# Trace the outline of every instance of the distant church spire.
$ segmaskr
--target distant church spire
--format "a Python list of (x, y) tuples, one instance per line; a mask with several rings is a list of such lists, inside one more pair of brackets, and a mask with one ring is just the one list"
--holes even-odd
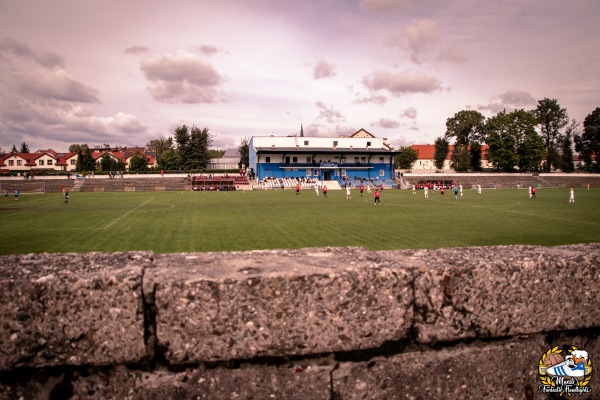
[(304, 137), (303, 128), (302, 122), (301, 124), (301, 128), (300, 137)]

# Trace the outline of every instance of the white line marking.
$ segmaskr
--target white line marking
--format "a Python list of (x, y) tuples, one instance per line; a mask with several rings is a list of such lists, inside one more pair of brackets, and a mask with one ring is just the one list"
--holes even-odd
[(121, 219), (125, 217), (131, 213), (132, 212), (143, 206), (155, 198), (152, 198), (141, 204), (136, 207), (115, 220), (103, 228), (101, 229), (106, 229)]
[(565, 218), (556, 217), (545, 215), (532, 214), (518, 211), (509, 210), (483, 206), (477, 205), (474, 206), (477, 207), (505, 212), (518, 214), (535, 217), (544, 218), (554, 219), (558, 220), (571, 222), (578, 223), (594, 225), (600, 225), (599, 223), (569, 219)]

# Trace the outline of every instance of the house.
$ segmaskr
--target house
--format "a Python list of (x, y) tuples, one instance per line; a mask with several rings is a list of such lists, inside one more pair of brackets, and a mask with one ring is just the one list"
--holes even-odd
[(240, 162), (241, 158), (239, 154), (237, 149), (227, 149), (224, 154), (221, 158), (215, 158), (211, 159), (207, 167), (208, 170), (217, 170), (236, 169), (240, 168)]
[(344, 179), (343, 177), (392, 179), (394, 175), (394, 157), (398, 152), (391, 149), (385, 138), (378, 138), (363, 129), (348, 137), (315, 137), (293, 136), (253, 136), (249, 142), (249, 167), (259, 180), (266, 177), (283, 178), (311, 178), (323, 181)]
[[(435, 160), (434, 156), (435, 152), (435, 145), (426, 144), (420, 145), (413, 144), (410, 147), (414, 149), (417, 153), (417, 160), (413, 164), (411, 169), (413, 172), (418, 171), (430, 172), (431, 171), (435, 172), (437, 169), (435, 165)], [(444, 162), (442, 170), (452, 170), (451, 165), (452, 164), (451, 157), (454, 149), (454, 145), (449, 145), (449, 149), (448, 154)], [(487, 161), (485, 156), (489, 146), (485, 145), (482, 145), (482, 169), (493, 168)]]
[[(59, 153), (51, 150), (39, 150), (34, 153), (6, 153), (0, 154), (0, 171), (7, 172), (21, 172), (30, 171), (35, 173), (35, 171), (48, 170), (72, 172), (76, 171), (78, 155), (77, 152)], [(129, 161), (136, 151), (141, 151), (147, 159), (147, 168), (156, 168), (157, 164), (156, 160), (155, 153), (146, 151), (141, 146), (124, 150), (107, 148), (97, 149), (92, 149), (92, 156), (97, 163), (100, 163), (102, 156), (106, 154), (117, 162), (122, 161), (126, 169), (129, 169)]]

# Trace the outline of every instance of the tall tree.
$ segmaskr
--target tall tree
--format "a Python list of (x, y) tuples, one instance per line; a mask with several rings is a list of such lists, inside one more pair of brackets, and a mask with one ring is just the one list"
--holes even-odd
[(562, 142), (563, 136), (560, 131), (566, 127), (569, 122), (569, 118), (566, 109), (560, 107), (556, 99), (551, 99), (545, 98), (538, 101), (538, 106), (533, 112), (536, 117), (542, 138), (543, 138), (546, 152), (546, 161), (543, 168), (546, 172), (550, 172), (551, 168), (561, 168), (561, 162), (558, 150)]
[(80, 147), (77, 151), (77, 160), (76, 169), (78, 172), (89, 171), (96, 171), (96, 164), (94, 158), (93, 158), (91, 149), (86, 145)]
[(517, 147), (517, 134), (514, 128), (512, 115), (502, 111), (496, 115), (488, 119), (485, 124), (486, 138), (486, 142), (488, 146), (487, 157), (488, 162), (492, 163), (494, 169), (505, 171), (513, 171), (515, 167), (518, 163), (516, 145)]
[(16, 153), (18, 152), (16, 146), (13, 144), (11, 151), (11, 153)]
[(139, 150), (135, 150), (132, 156), (130, 157), (129, 162), (129, 170), (132, 171), (136, 171), (140, 172), (142, 171), (146, 171), (147, 167), (147, 159), (145, 155)]
[(164, 157), (165, 152), (170, 150), (174, 150), (173, 138), (170, 136), (166, 138), (163, 136), (149, 141), (146, 146), (149, 150), (155, 152), (157, 164), (158, 168), (162, 170), (167, 169), (165, 164)]
[(20, 152), (23, 153), (29, 153), (30, 151), (28, 145), (24, 142), (23, 142), (20, 147)]
[[(249, 140), (246, 138), (242, 138), (238, 147), (238, 154), (240, 157), (240, 162), (243, 166), (248, 167), (249, 165)], [(301, 131), (303, 134), (302, 125), (301, 127)]]
[(434, 154), (434, 165), (438, 170), (442, 170), (444, 166), (444, 163), (448, 155), (449, 151), (449, 143), (444, 137), (440, 137), (435, 140), (434, 147), (435, 147)]
[(210, 147), (212, 144), (212, 138), (209, 132), (208, 128), (200, 129), (195, 126), (193, 126), (190, 133), (191, 157), (188, 168), (193, 169), (206, 169), (210, 161)]
[(475, 143), (480, 143), (484, 136), (484, 129), (485, 117), (477, 111), (473, 110), (462, 110), (455, 114), (453, 118), (447, 118), (445, 138), (448, 140), (455, 138), (454, 149), (451, 156), (452, 168), (459, 172), (465, 172), (472, 169), (472, 165), (477, 163), (471, 161), (469, 150), (470, 146)]
[(174, 138), (177, 144), (177, 154), (179, 159), (179, 163), (178, 168), (185, 169), (189, 163), (191, 158), (191, 149), (189, 129), (185, 124), (176, 128), (174, 134)]
[(162, 156), (163, 158), (163, 169), (168, 170), (175, 170), (179, 168), (180, 166), (180, 159), (175, 149), (169, 149), (164, 152)]
[(561, 147), (561, 168), (562, 172), (568, 172), (566, 173), (574, 172), (575, 167), (574, 164), (573, 143), (573, 139), (577, 134), (577, 128), (580, 123), (573, 119), (569, 124), (566, 129), (562, 140)]
[(469, 150), (470, 170), (477, 172), (482, 171), (482, 145), (478, 142), (473, 142), (470, 146)]
[(588, 171), (595, 172), (600, 172), (600, 107), (598, 107), (588, 115), (587, 115), (583, 123), (583, 131), (581, 135), (577, 135), (574, 137), (575, 143), (575, 148), (580, 154), (581, 159), (584, 163), (583, 168)]
[(210, 147), (212, 144), (212, 137), (208, 128), (200, 129), (193, 125), (191, 129), (185, 125), (176, 128), (174, 136), (177, 143), (177, 152), (180, 162), (179, 167), (186, 170), (193, 169), (205, 169), (210, 161)]
[(118, 170), (118, 162), (112, 157), (107, 153), (105, 153), (101, 156), (99, 164), (101, 171), (113, 171)]
[(404, 146), (399, 149), (399, 153), (395, 156), (395, 167), (402, 169), (411, 169), (414, 162), (418, 159), (418, 155), (416, 150), (409, 146)]

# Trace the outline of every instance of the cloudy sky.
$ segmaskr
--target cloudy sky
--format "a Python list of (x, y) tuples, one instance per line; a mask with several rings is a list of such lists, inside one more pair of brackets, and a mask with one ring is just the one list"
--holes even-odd
[(488, 117), (501, 110), (533, 109), (541, 98), (557, 99), (572, 119), (581, 121), (600, 104), (600, 0), (303, 0), (178, 0), (168, 1), (120, 0), (0, 0), (0, 147), (5, 151), (26, 141), (31, 151), (48, 148), (63, 151), (74, 143), (142, 146), (152, 139), (170, 136), (181, 123), (211, 130), (215, 149), (237, 147), (241, 139), (257, 135), (298, 135), (302, 123), (305, 136), (348, 135), (362, 128), (397, 145), (431, 143), (445, 132), (445, 120), (461, 110), (476, 109)]

